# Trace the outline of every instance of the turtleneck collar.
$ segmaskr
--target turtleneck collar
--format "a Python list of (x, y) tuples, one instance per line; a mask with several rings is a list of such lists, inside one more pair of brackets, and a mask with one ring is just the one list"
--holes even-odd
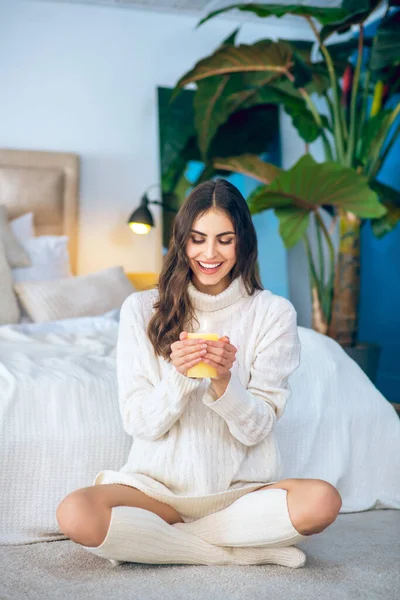
[(213, 295), (201, 292), (196, 288), (192, 282), (189, 282), (188, 287), (188, 293), (194, 309), (209, 312), (211, 312), (223, 309), (233, 304), (244, 296), (248, 296), (248, 294), (241, 275), (231, 282), (228, 288), (219, 294)]

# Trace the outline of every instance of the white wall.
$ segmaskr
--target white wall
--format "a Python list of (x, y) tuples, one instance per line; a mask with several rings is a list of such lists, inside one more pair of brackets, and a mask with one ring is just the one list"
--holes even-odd
[[(226, 19), (215, 20), (196, 30), (197, 18), (114, 7), (44, 2), (37, 0), (0, 0), (0, 147), (74, 152), (81, 156), (81, 177), (79, 237), (79, 274), (121, 263), (129, 271), (158, 271), (161, 265), (161, 236), (159, 207), (152, 207), (158, 226), (147, 236), (135, 236), (126, 225), (125, 221), (148, 186), (159, 181), (159, 157), (156, 86), (173, 86), (182, 74), (219, 45), (223, 38), (233, 31), (237, 23)], [(268, 37), (292, 37), (299, 34), (281, 20), (275, 25), (245, 23), (240, 33), (239, 41), (249, 42)], [(284, 120), (284, 166), (293, 163), (303, 150), (303, 145)]]

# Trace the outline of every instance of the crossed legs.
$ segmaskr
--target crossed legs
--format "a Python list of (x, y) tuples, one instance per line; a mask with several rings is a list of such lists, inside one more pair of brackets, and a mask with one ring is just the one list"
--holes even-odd
[(295, 544), (307, 535), (320, 532), (334, 521), (340, 509), (341, 501), (338, 492), (327, 482), (319, 480), (283, 480), (247, 494), (226, 508), (190, 523), (183, 523), (181, 517), (174, 509), (147, 496), (134, 488), (117, 484), (94, 486), (75, 491), (64, 499), (57, 509), (57, 517), (61, 530), (69, 537), (100, 556), (136, 562), (203, 564), (257, 564), (271, 562), (297, 567), (305, 563), (305, 554), (295, 548), (281, 547)]

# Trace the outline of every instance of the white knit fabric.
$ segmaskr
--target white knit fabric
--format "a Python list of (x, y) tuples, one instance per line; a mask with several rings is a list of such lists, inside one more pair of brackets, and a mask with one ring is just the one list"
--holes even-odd
[(175, 529), (160, 517), (152, 512), (135, 507), (118, 506), (112, 508), (110, 524), (106, 537), (100, 546), (94, 547), (82, 546), (89, 552), (103, 558), (108, 558), (115, 567), (121, 562), (131, 562), (153, 564), (200, 564), (204, 565), (219, 564), (277, 564), (294, 568), (303, 567), (306, 561), (306, 556), (303, 551), (293, 546), (285, 548), (265, 548), (261, 547), (249, 548), (224, 548), (212, 545), (200, 538), (185, 531)]
[(223, 396), (217, 399), (212, 389), (210, 379), (193, 380), (180, 374), (173, 365), (155, 354), (146, 332), (158, 291), (153, 290), (131, 295), (122, 306), (117, 351), (117, 366), (120, 408), (125, 431), (133, 436), (133, 445), (127, 462), (119, 472), (100, 472), (93, 483), (124, 483), (153, 494), (159, 492), (174, 496), (184, 520), (189, 521), (221, 508), (250, 490), (278, 480), (281, 474), (282, 465), (273, 430), (276, 422), (283, 414), (290, 391), (288, 378), (299, 365), (300, 347), (296, 323), (296, 311), (289, 301), (266, 290), (248, 294), (240, 276), (225, 291), (215, 296), (202, 293), (189, 283), (189, 292), (199, 323), (196, 330), (212, 331), (220, 336), (227, 335), (238, 349), (229, 384)]
[(266, 489), (254, 491), (240, 498), (226, 508), (189, 523), (175, 523), (173, 527), (196, 536), (213, 545), (224, 547), (265, 547), (276, 548), (290, 546), (308, 540), (309, 536), (301, 534), (293, 525), (288, 507), (287, 498), (289, 492), (285, 489)]

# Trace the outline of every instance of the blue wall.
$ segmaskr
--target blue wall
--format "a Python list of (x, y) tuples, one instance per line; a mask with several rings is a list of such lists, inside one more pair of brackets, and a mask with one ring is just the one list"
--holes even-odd
[[(373, 233), (369, 222), (365, 222), (362, 228), (361, 243), (361, 286), (360, 309), (359, 340), (379, 343), (383, 347), (378, 375), (377, 386), (389, 401), (400, 402), (400, 223), (396, 226), (394, 230), (378, 240)], [(385, 183), (400, 191), (400, 138), (394, 144), (377, 178), (380, 182)], [(392, 105), (400, 101), (400, 95), (398, 95), (395, 102), (391, 102)]]
[[(366, 341), (379, 343), (382, 347), (382, 352), (378, 374), (377, 386), (389, 401), (400, 402), (400, 224), (391, 232), (380, 239), (375, 238), (369, 222), (365, 222), (362, 228), (361, 241), (361, 282), (359, 334), (359, 341)], [(377, 177), (378, 181), (386, 184), (400, 191), (400, 138), (394, 144)], [(366, 33), (371, 36), (376, 30), (377, 22), (366, 28)], [(392, 99), (388, 107), (394, 107), (400, 100), (400, 93)], [(400, 121), (399, 117), (392, 129), (392, 134)]]

